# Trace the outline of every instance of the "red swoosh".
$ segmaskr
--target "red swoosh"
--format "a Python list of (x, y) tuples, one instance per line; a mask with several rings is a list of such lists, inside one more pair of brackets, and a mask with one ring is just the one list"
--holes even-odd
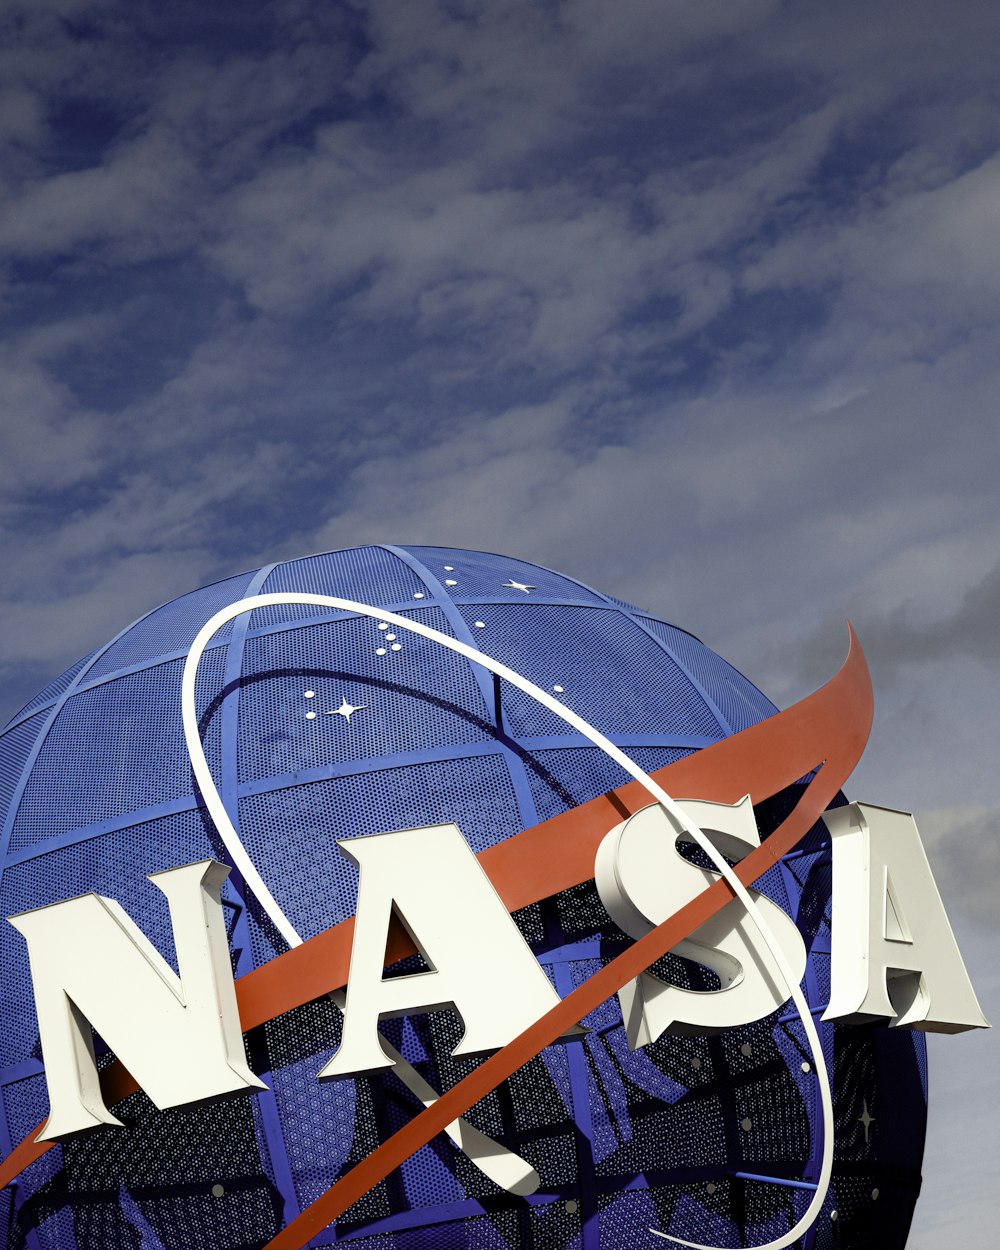
[[(756, 804), (823, 765), (785, 822), (735, 869), (744, 884), (751, 884), (804, 836), (846, 780), (864, 750), (872, 723), (873, 697), (867, 665), (853, 629), (848, 625), (852, 645), (843, 667), (825, 686), (789, 709), (652, 774), (670, 794), (732, 803), (749, 793)], [(721, 879), (610, 963), (369, 1155), (268, 1243), (266, 1250), (297, 1250), (386, 1175), (515, 1071), (716, 913), (733, 897)], [(650, 800), (638, 782), (632, 782), (525, 831), (481, 853), (478, 858), (510, 911), (592, 878), (596, 848), (609, 829)], [(236, 990), (244, 1032), (346, 984), (354, 922), (352, 918), (319, 934), (237, 981)], [(34, 1141), (43, 1124), (28, 1134), (0, 1165), (1, 1189), (56, 1143)], [(119, 1061), (101, 1073), (102, 1093), (110, 1106), (134, 1092), (139, 1086)], [(390, 963), (416, 949), (401, 933), (387, 948), (386, 959)]]

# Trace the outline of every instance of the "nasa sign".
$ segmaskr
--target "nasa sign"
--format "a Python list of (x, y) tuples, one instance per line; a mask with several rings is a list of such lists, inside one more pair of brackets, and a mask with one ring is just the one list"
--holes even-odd
[(690, 635), (550, 571), (502, 557), (451, 549), (359, 548), (269, 567), (166, 604), (89, 657), (14, 718), (1, 737), (8, 788), (0, 885), (7, 975), (1, 1169), (12, 1246), (267, 1247), (598, 1247), (671, 1241), (689, 1245), (903, 1246), (916, 1197), (925, 1110), (923, 1031), (985, 1027), (911, 816), (845, 800), (840, 789), (864, 748), (871, 720), (871, 689), (859, 647), (824, 689), (783, 713)]

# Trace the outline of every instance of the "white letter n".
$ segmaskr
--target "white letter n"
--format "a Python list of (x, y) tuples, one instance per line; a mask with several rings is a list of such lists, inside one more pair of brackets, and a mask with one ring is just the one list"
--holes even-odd
[(173, 1107), (246, 1090), (266, 1088), (246, 1066), (220, 893), (229, 870), (212, 860), (153, 874), (148, 878), (168, 898), (179, 976), (116, 902), (93, 893), (8, 918), (27, 940), (50, 1106), (49, 1118), (37, 1140), (54, 1139), (102, 1124), (121, 1124), (107, 1109), (101, 1096), (91, 1026), (95, 1027), (158, 1108)]

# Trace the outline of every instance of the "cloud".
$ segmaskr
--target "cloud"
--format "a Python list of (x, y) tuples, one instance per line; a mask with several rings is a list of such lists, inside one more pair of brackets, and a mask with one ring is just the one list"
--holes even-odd
[(920, 820), (921, 835), (946, 907), (957, 911), (994, 930), (1000, 927), (1000, 915), (997, 911), (994, 886), (1000, 875), (1000, 806), (985, 807), (965, 806), (922, 813)]
[[(506, 0), (339, 6), (300, 0), (126, 6), (115, 0), (11, 0), (0, 15), (0, 515), (4, 643), (0, 690), (10, 712), (70, 662), (164, 599), (267, 560), (366, 541), (443, 542), (508, 552), (551, 565), (695, 631), (784, 705), (804, 696), (842, 662), (849, 615), (868, 654), (876, 687), (876, 723), (851, 796), (915, 810), (975, 982), (995, 996), (996, 764), (1000, 521), (996, 509), (1000, 30), (992, 0), (818, 3), (567, 0), (547, 7)], [(995, 1223), (980, 1106), (966, 1107), (957, 1086), (938, 1110), (941, 1140), (979, 1145), (940, 1173), (969, 1196), (963, 1207), (928, 1182), (914, 1234), (966, 1240)], [(950, 1041), (939, 1071), (987, 1081), (997, 1065), (978, 1039)]]
[[(947, 567), (935, 576), (935, 550), (932, 546), (918, 552), (922, 574), (934, 579), (936, 585), (958, 584), (962, 589), (949, 598), (947, 611), (929, 621), (915, 620), (909, 603), (896, 606), (887, 617), (868, 622), (866, 628), (867, 646), (878, 658), (883, 672), (888, 679), (898, 669), (942, 661), (954, 657), (970, 657), (992, 668), (1000, 657), (1000, 639), (997, 635), (997, 621), (1000, 610), (1000, 567), (991, 568), (982, 579), (968, 584), (961, 563)], [(941, 544), (937, 546), (942, 560), (956, 554), (953, 544)], [(976, 552), (977, 565), (982, 553)]]
[(5, 362), (7, 597), (21, 615), (11, 644), (40, 660), (53, 579), (115, 599), (98, 570), (127, 559), (137, 586), (189, 584), (275, 555), (372, 538), (450, 540), (529, 554), (675, 618), (752, 671), (775, 698), (790, 700), (840, 662), (844, 614), (855, 620), (885, 684), (922, 656), (992, 663), (987, 622), (996, 533), (988, 455), (992, 439), (996, 277), (991, 241), (998, 141), (991, 99), (989, 12), (980, 3), (958, 5), (944, 38), (931, 4), (881, 9), (626, 3), (611, 22), (595, 4), (445, 6), (428, 2), (327, 17), (307, 3), (269, 6), (228, 41), (183, 8), (121, 22), (117, 6), (37, 9), (3, 53), (13, 91), (3, 225), (9, 257), (2, 310), (13, 327)]

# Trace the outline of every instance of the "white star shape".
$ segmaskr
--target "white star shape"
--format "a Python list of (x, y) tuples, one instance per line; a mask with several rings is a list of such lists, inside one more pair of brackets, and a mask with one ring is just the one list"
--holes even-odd
[(325, 715), (340, 715), (349, 723), (353, 713), (360, 710), (365, 710), (367, 705), (363, 705), (355, 706), (348, 703), (346, 698), (342, 698), (341, 706), (338, 709), (326, 711)]
[(862, 1124), (864, 1131), (866, 1144), (869, 1140), (869, 1133), (871, 1124), (875, 1122), (875, 1117), (871, 1116), (868, 1109), (866, 1100), (863, 1100), (863, 1114), (857, 1120)]
[(521, 583), (512, 579), (503, 585), (505, 588), (509, 588), (519, 590), (527, 594), (533, 589), (538, 588), (532, 585)]

